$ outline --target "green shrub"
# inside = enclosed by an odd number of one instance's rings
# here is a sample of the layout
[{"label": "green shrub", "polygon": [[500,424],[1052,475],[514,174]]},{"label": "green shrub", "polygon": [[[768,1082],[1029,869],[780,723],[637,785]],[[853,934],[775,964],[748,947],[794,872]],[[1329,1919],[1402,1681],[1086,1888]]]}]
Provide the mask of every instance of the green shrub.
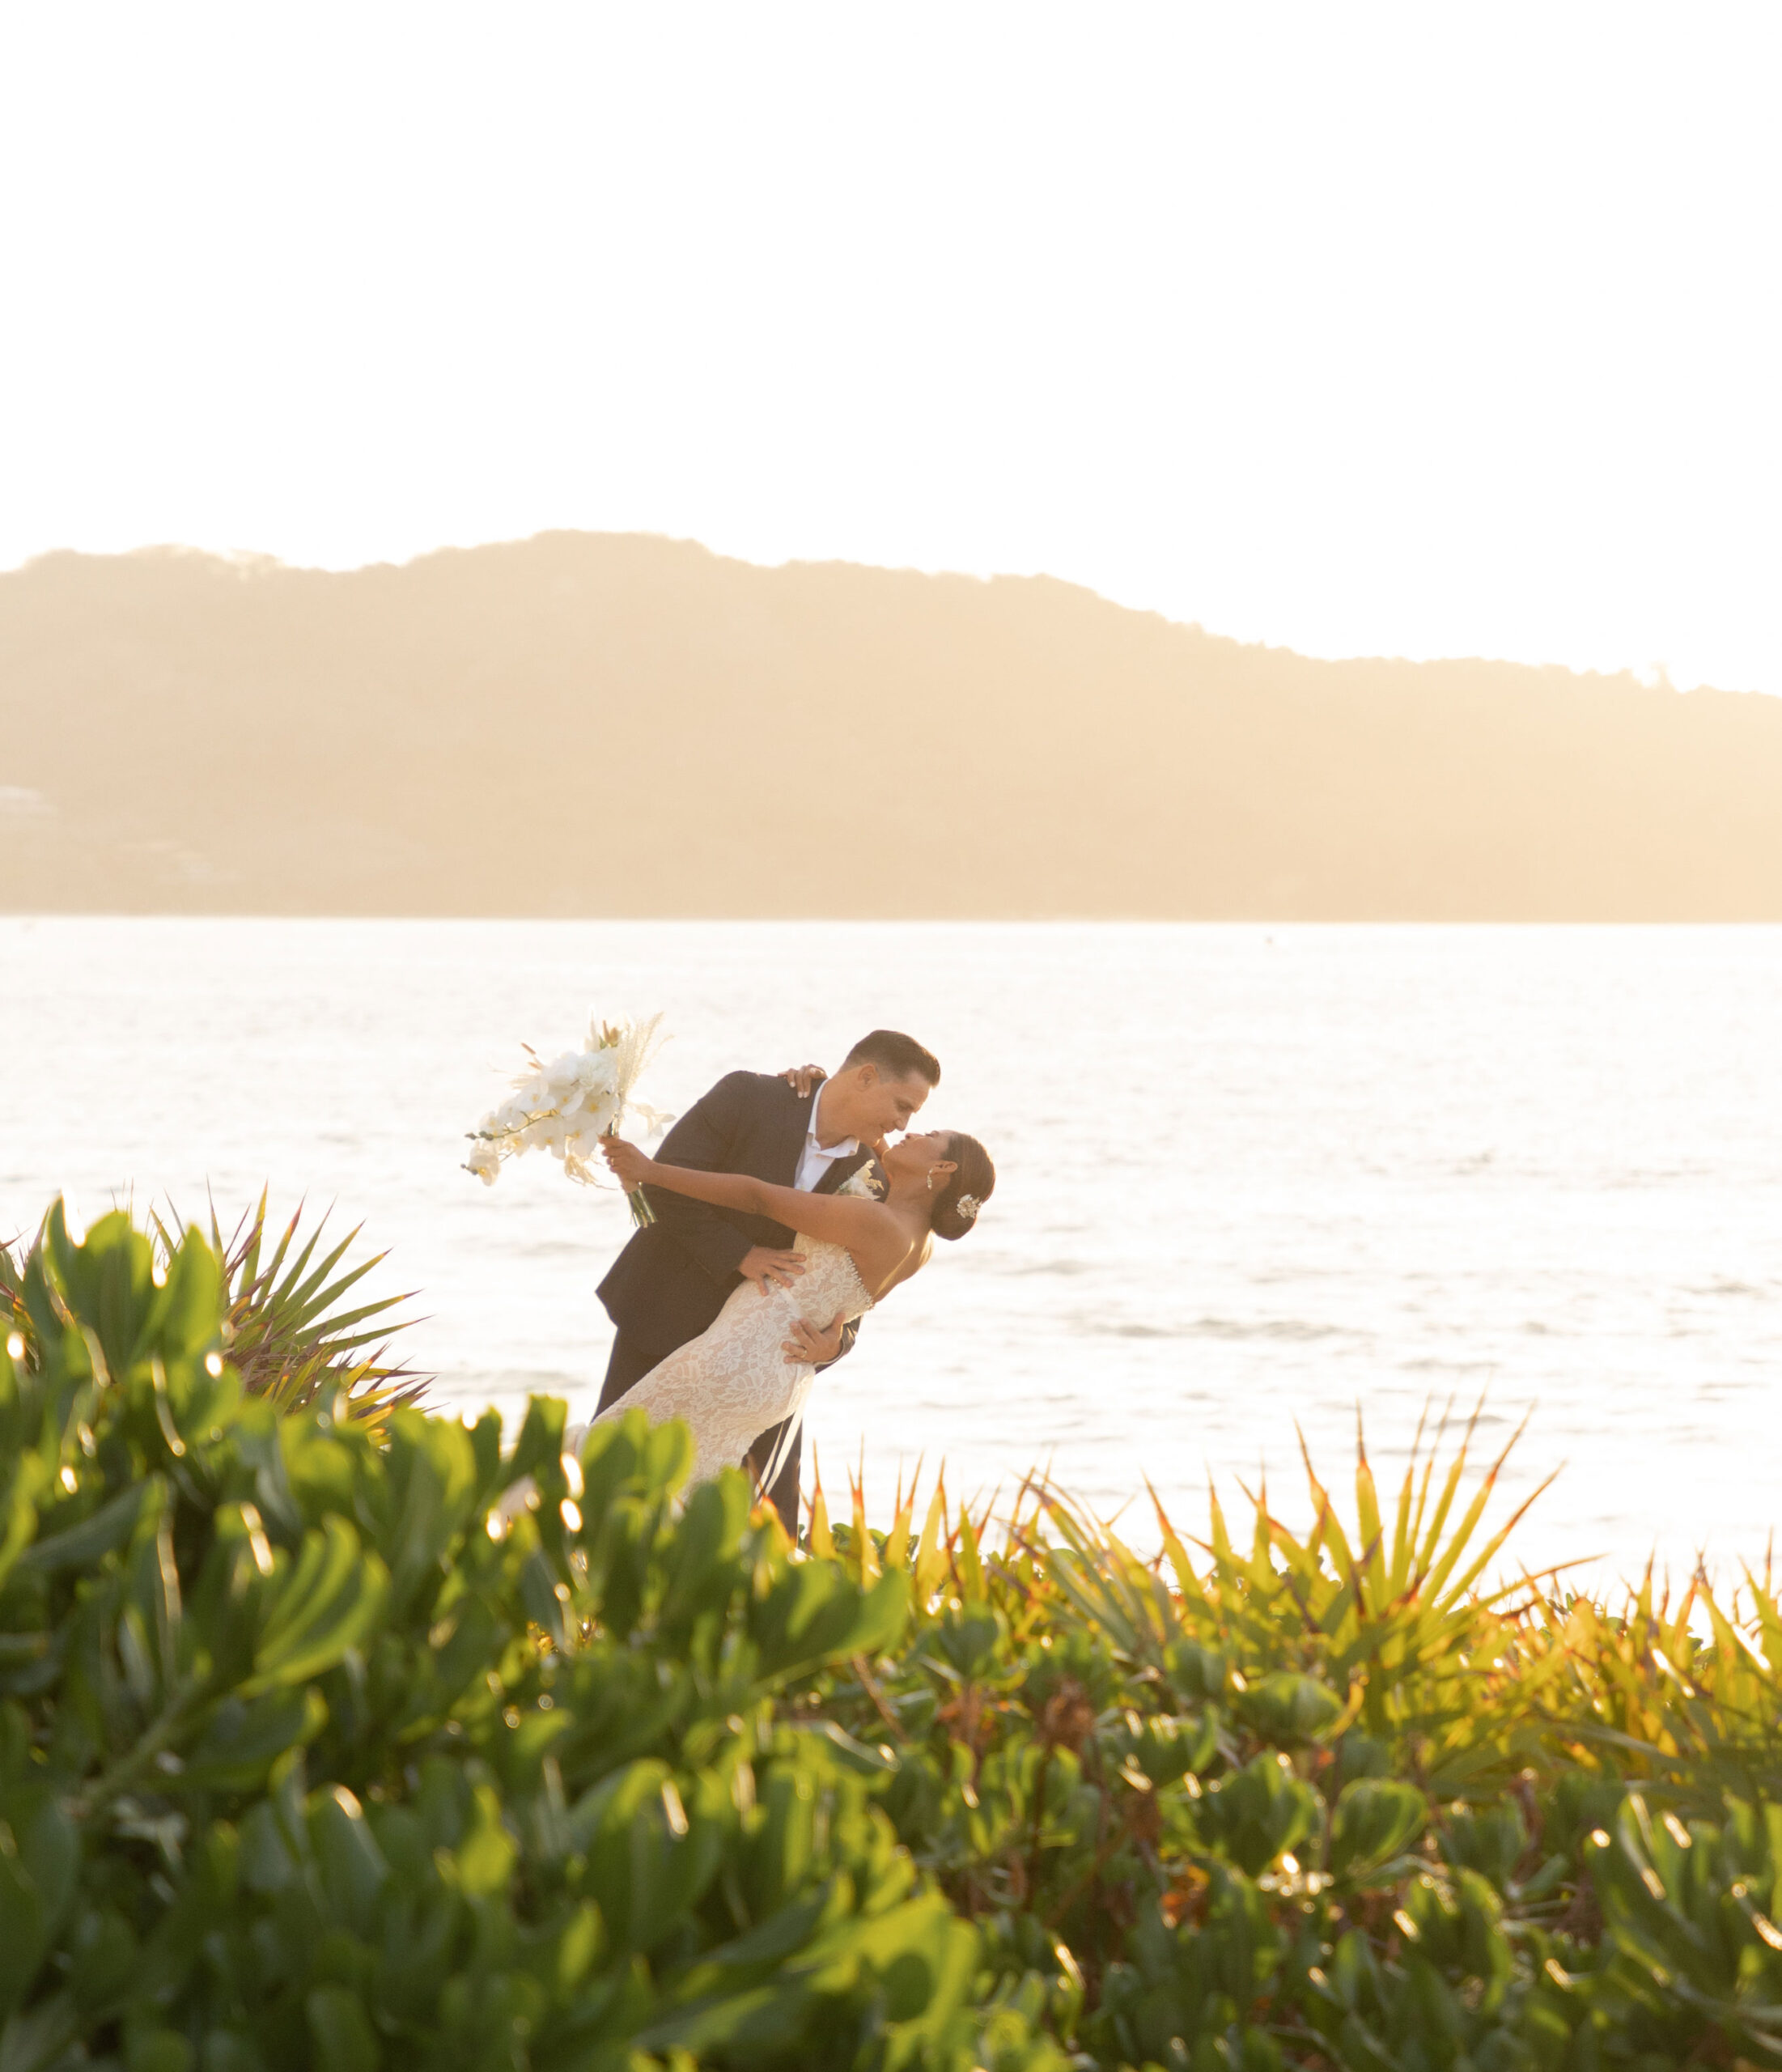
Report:
[{"label": "green shrub", "polygon": [[[1198,1560],[1159,1509],[1165,1560],[1148,1563],[1048,1491],[1025,1491],[999,1524],[900,1500],[889,1533],[815,1509],[808,1548],[796,1551],[733,1474],[680,1499],[687,1435],[630,1419],[563,1456],[562,1405],[535,1401],[510,1450],[492,1413],[469,1427],[400,1406],[368,1426],[334,1392],[285,1413],[244,1391],[224,1339],[228,1289],[217,1250],[194,1232],[156,1250],[120,1215],[74,1243],[56,1210],[19,1276],[0,1379],[0,2072],[285,2072],[419,2067],[1040,2072],[1302,2067],[1308,2072],[1649,2072],[1685,2064],[1782,2066],[1782,1609],[1750,1580],[1729,1605],[1695,1586],[1673,1607],[1644,1583],[1621,1608],[1483,1581],[1502,1536],[1479,1537],[1495,1468],[1463,1502],[1464,1443],[1442,1477],[1415,1463],[1388,1518],[1360,1457],[1352,1535],[1314,1477],[1314,1527],[1296,1538],[1259,1501],[1247,1550],[1215,1514]],[[509,1524],[497,1501],[524,1475],[537,1493]]]},{"label": "green shrub", "polygon": [[948,1524],[939,1492],[919,1539],[906,1505],[887,1535],[868,1531],[858,1491],[851,1525],[831,1531],[820,1495],[812,1538],[863,1582],[881,1565],[911,1573],[916,1599],[910,1638],[876,1662],[821,1673],[803,1702],[859,1736],[889,1730],[899,1763],[881,1798],[915,1858],[986,1935],[997,1992],[1040,2009],[1050,2031],[1097,2067],[1337,2066],[1368,2072],[1782,2064],[1782,1777],[1777,1764],[1782,1624],[1774,1597],[1747,1579],[1741,1619],[1698,1584],[1674,1607],[1656,1602],[1649,1578],[1619,1611],[1531,1586],[1481,1587],[1504,1535],[1481,1524],[1500,1462],[1464,1497],[1465,1443],[1442,1478],[1415,1461],[1391,1517],[1381,1515],[1364,1452],[1358,1461],[1354,1538],[1314,1475],[1313,1532],[1298,1539],[1258,1501],[1250,1548],[1234,1545],[1216,1506],[1202,1564],[1158,1510],[1173,1583],[1054,1495],[1024,1495],[989,1559],[979,1520]]},{"label": "green shrub", "polygon": [[[245,1394],[221,1353],[221,1263],[196,1231],[176,1245],[160,1278],[149,1242],[116,1214],[73,1243],[56,1210],[22,1284],[37,1357],[15,1331],[0,1368],[0,2057],[11,2072],[103,2059],[138,2072],[280,2072],[280,2068],[630,2066],[681,2054],[736,2066],[1052,2066],[1059,2058],[1016,2010],[978,2009],[981,1939],[917,1874],[878,1801],[887,1758],[825,1722],[784,1717],[780,1694],[830,1660],[891,1645],[902,1627],[909,1586],[900,1574],[861,1587],[836,1565],[793,1560],[776,1526],[752,1520],[740,1476],[672,1501],[688,1461],[685,1433],[632,1421],[566,1459],[561,1404],[534,1403],[509,1460],[493,1415],[472,1427],[399,1408],[382,1446],[328,1403],[282,1416]],[[538,1497],[507,1529],[493,1507],[514,1476],[530,1474]]]}]

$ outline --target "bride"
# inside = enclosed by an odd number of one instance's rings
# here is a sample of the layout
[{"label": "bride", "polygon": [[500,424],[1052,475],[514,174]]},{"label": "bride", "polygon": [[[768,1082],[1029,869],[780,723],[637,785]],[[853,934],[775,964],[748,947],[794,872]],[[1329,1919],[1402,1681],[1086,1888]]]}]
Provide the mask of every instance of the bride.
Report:
[{"label": "bride", "polygon": [[594,1421],[602,1424],[641,1406],[654,1424],[679,1417],[691,1429],[696,1447],[690,1484],[712,1479],[724,1466],[739,1466],[757,1435],[784,1420],[787,1429],[761,1483],[770,1487],[810,1393],[816,1369],[788,1361],[788,1335],[800,1318],[821,1332],[840,1318],[855,1319],[927,1263],[935,1237],[957,1240],[972,1227],[995,1183],[992,1161],[976,1139],[955,1132],[906,1135],[881,1156],[889,1188],[881,1200],[863,1170],[838,1192],[822,1195],[736,1174],[661,1164],[617,1137],[601,1141],[605,1161],[629,1191],[642,1184],[682,1194],[717,1207],[764,1217],[795,1230],[807,1267],[791,1287],[737,1286],[711,1327],[670,1354]]}]

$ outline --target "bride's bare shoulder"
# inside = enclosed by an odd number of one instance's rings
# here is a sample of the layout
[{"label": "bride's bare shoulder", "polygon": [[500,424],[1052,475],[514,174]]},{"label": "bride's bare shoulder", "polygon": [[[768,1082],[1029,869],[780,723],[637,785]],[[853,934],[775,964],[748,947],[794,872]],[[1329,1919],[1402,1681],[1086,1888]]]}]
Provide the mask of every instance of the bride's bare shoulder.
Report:
[{"label": "bride's bare shoulder", "polygon": [[892,1270],[889,1276],[880,1287],[874,1301],[881,1301],[896,1288],[914,1276],[927,1262],[932,1253],[933,1242],[931,1233],[924,1233],[919,1240],[910,1245],[902,1259]]}]

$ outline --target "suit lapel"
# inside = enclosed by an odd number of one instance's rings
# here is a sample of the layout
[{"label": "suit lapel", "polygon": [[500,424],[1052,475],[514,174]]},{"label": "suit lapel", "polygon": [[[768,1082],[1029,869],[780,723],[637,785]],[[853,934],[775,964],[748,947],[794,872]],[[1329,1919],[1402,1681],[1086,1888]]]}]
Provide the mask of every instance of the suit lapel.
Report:
[{"label": "suit lapel", "polygon": [[776,1184],[791,1187],[796,1185],[797,1170],[808,1132],[815,1094],[804,1100],[795,1096],[785,1104],[774,1142],[774,1171],[763,1176]]}]

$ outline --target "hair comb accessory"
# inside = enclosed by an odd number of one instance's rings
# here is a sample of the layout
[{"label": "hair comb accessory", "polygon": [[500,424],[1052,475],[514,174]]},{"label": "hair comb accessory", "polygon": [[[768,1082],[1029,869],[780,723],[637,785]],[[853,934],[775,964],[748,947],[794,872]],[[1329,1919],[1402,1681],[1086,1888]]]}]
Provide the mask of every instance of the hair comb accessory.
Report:
[{"label": "hair comb accessory", "polygon": [[969,1194],[961,1194],[953,1204],[956,1212],[965,1222],[970,1223],[975,1221],[982,1205],[978,1198]]}]

